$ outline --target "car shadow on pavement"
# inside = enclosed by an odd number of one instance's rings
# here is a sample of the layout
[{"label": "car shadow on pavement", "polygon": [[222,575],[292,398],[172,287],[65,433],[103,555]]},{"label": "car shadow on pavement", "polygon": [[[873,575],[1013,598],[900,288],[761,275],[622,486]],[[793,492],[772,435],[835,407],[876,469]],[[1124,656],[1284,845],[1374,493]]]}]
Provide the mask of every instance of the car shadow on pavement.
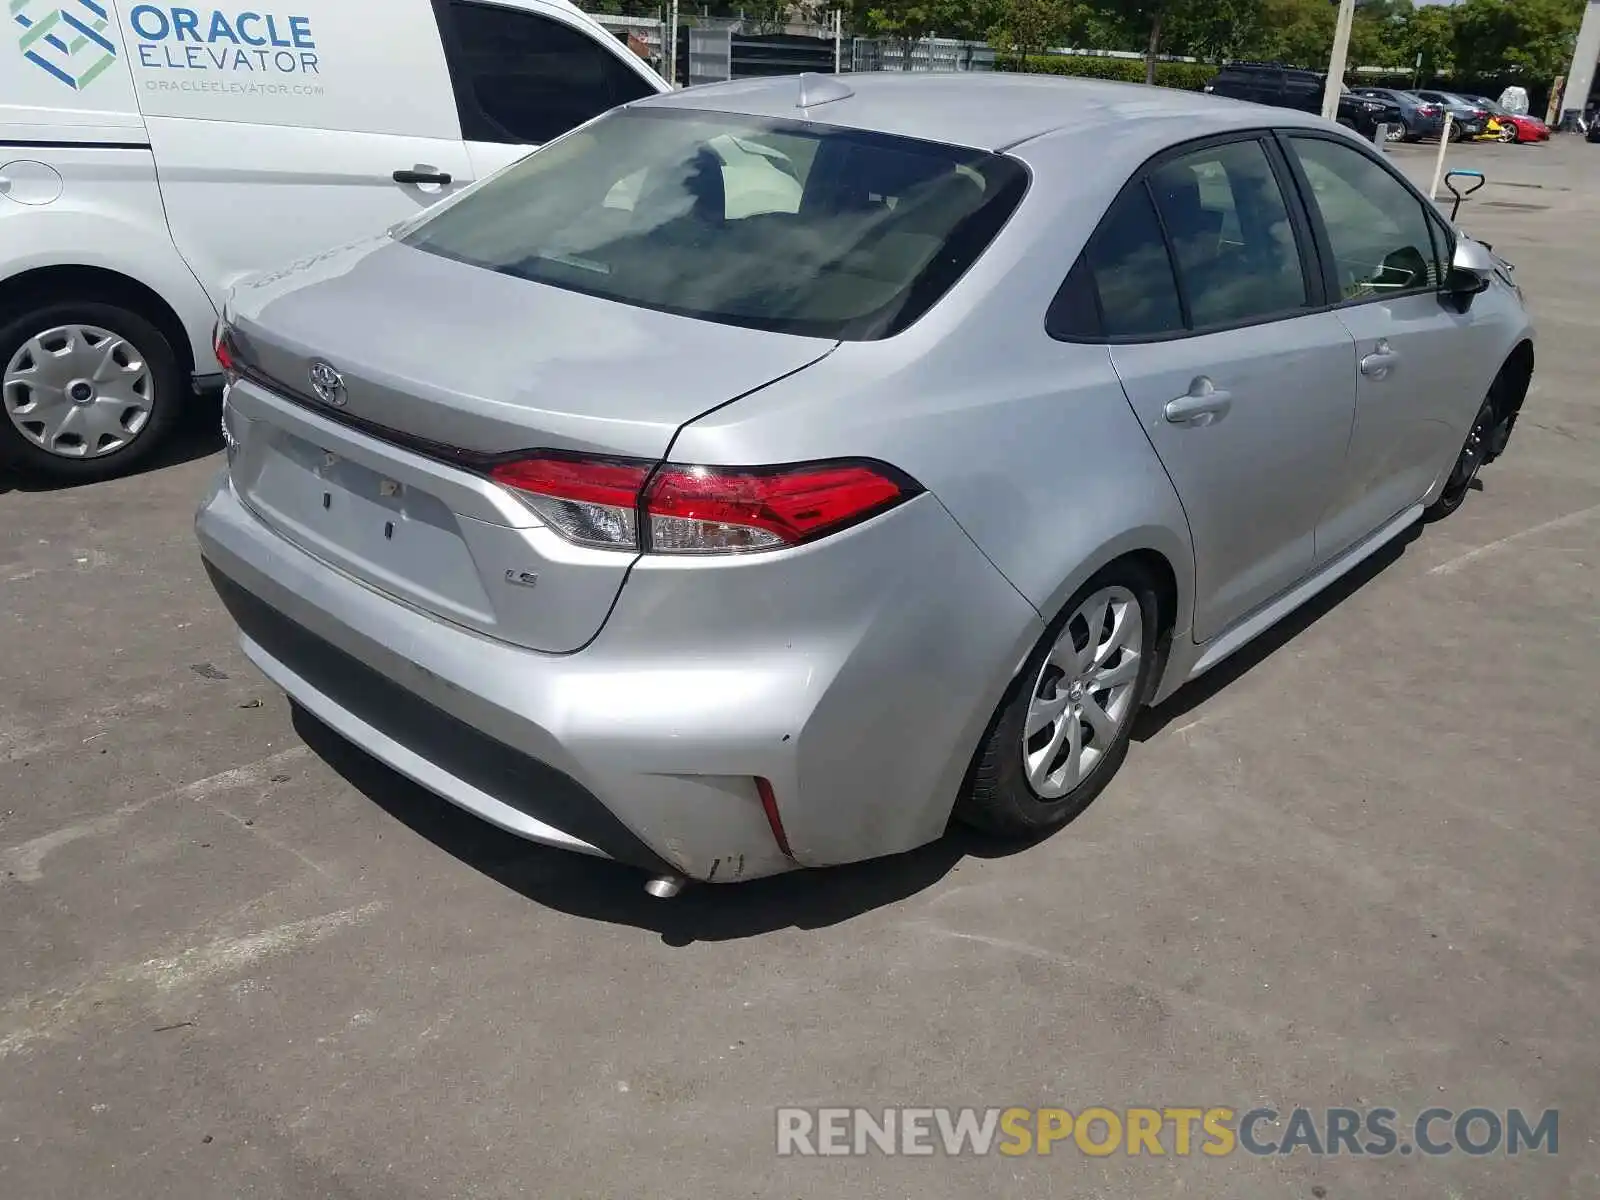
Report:
[{"label": "car shadow on pavement", "polygon": [[[168,440],[146,460],[128,473],[130,478],[195,461],[219,453],[223,448],[220,424],[219,397],[200,396],[190,404],[174,427]],[[94,485],[49,477],[0,460],[0,496],[9,492],[50,492]]]},{"label": "car shadow on pavement", "polygon": [[1194,682],[1185,686],[1159,706],[1143,711],[1134,723],[1132,738],[1145,743],[1160,735],[1170,723],[1185,717],[1294,639],[1401,558],[1408,546],[1420,536],[1426,525],[1419,521],[1313,599]]},{"label": "car shadow on pavement", "polygon": [[755,937],[790,928],[811,930],[832,926],[905,899],[935,884],[966,857],[996,858],[1019,852],[1033,843],[998,842],[957,826],[936,842],[904,854],[841,867],[793,873],[731,885],[690,884],[673,900],[656,900],[645,893],[646,871],[610,861],[542,846],[503,831],[445,801],[393,771],[298,706],[292,706],[292,723],[308,747],[352,786],[409,829],[490,878],[540,905],[591,920],[631,926],[658,934],[672,946]]}]

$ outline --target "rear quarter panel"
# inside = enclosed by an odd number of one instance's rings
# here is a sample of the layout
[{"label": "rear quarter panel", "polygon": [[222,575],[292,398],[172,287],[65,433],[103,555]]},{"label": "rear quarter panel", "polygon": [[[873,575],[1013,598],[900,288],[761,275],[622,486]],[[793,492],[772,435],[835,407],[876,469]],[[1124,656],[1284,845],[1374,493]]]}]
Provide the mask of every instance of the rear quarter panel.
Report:
[{"label": "rear quarter panel", "polygon": [[1177,495],[1128,405],[1105,347],[1058,343],[1044,332],[1045,311],[1104,208],[1134,168],[1164,142],[1194,135],[1156,118],[1140,124],[1111,156],[1090,134],[1071,132],[1036,140],[1015,152],[1033,172],[1029,195],[989,250],[940,302],[908,330],[882,341],[847,343],[816,365],[686,425],[670,453],[677,461],[725,464],[798,461],[837,456],[878,457],[912,474],[940,500],[1005,577],[1048,620],[1093,572],[1122,553],[1148,548],[1165,556],[1178,583],[1178,630],[1188,629],[1194,573],[1187,526]]}]

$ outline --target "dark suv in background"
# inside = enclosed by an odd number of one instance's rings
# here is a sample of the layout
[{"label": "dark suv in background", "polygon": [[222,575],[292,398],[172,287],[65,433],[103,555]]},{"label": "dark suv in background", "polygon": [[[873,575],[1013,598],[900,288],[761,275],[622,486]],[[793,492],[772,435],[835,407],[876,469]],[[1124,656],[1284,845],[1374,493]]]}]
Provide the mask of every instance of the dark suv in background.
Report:
[{"label": "dark suv in background", "polygon": [[[1205,88],[1207,92],[1226,97],[1317,113],[1321,111],[1327,76],[1323,73],[1271,63],[1234,63],[1225,66]],[[1337,121],[1371,138],[1380,124],[1404,125],[1400,106],[1392,101],[1355,95],[1346,89],[1340,96]]]}]

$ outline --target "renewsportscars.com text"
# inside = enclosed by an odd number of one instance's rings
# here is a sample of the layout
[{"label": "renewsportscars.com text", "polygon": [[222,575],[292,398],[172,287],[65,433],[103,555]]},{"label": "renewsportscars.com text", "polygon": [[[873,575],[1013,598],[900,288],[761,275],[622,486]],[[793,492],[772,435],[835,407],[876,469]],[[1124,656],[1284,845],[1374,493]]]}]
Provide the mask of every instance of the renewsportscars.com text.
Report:
[{"label": "renewsportscars.com text", "polygon": [[1534,1113],[1477,1106],[1459,1110],[1429,1107],[1406,1119],[1390,1107],[1279,1110],[1259,1107],[1240,1112],[1233,1107],[1091,1107],[1074,1112],[1063,1108],[780,1108],[777,1112],[777,1152],[781,1156],[939,1155],[954,1156],[1083,1154],[1088,1156],[1223,1157],[1241,1152],[1258,1156],[1310,1155],[1355,1157],[1556,1154],[1559,1148],[1559,1110]]}]

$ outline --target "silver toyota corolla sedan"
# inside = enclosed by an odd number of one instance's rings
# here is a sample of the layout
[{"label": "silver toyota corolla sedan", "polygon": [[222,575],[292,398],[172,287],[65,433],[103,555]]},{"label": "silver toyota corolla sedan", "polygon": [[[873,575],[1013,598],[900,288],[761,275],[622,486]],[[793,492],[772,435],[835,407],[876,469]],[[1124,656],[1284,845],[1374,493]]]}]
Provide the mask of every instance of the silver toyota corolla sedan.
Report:
[{"label": "silver toyota corolla sedan", "polygon": [[1425,516],[1450,513],[1509,437],[1534,369],[1530,322],[1508,264],[1457,230],[1372,147],[1314,116],[1173,91],[1037,76],[883,76],[756,79],[656,96],[605,115],[402,227],[237,287],[219,329],[229,461],[197,516],[203,558],[254,662],[308,712],[440,796],[524,838],[643,865],[665,893],[686,878],[721,883],[905,851],[939,837],[952,815],[1001,834],[1030,834],[1067,822],[1103,789],[1126,755],[1134,715],[1218,663]]}]

